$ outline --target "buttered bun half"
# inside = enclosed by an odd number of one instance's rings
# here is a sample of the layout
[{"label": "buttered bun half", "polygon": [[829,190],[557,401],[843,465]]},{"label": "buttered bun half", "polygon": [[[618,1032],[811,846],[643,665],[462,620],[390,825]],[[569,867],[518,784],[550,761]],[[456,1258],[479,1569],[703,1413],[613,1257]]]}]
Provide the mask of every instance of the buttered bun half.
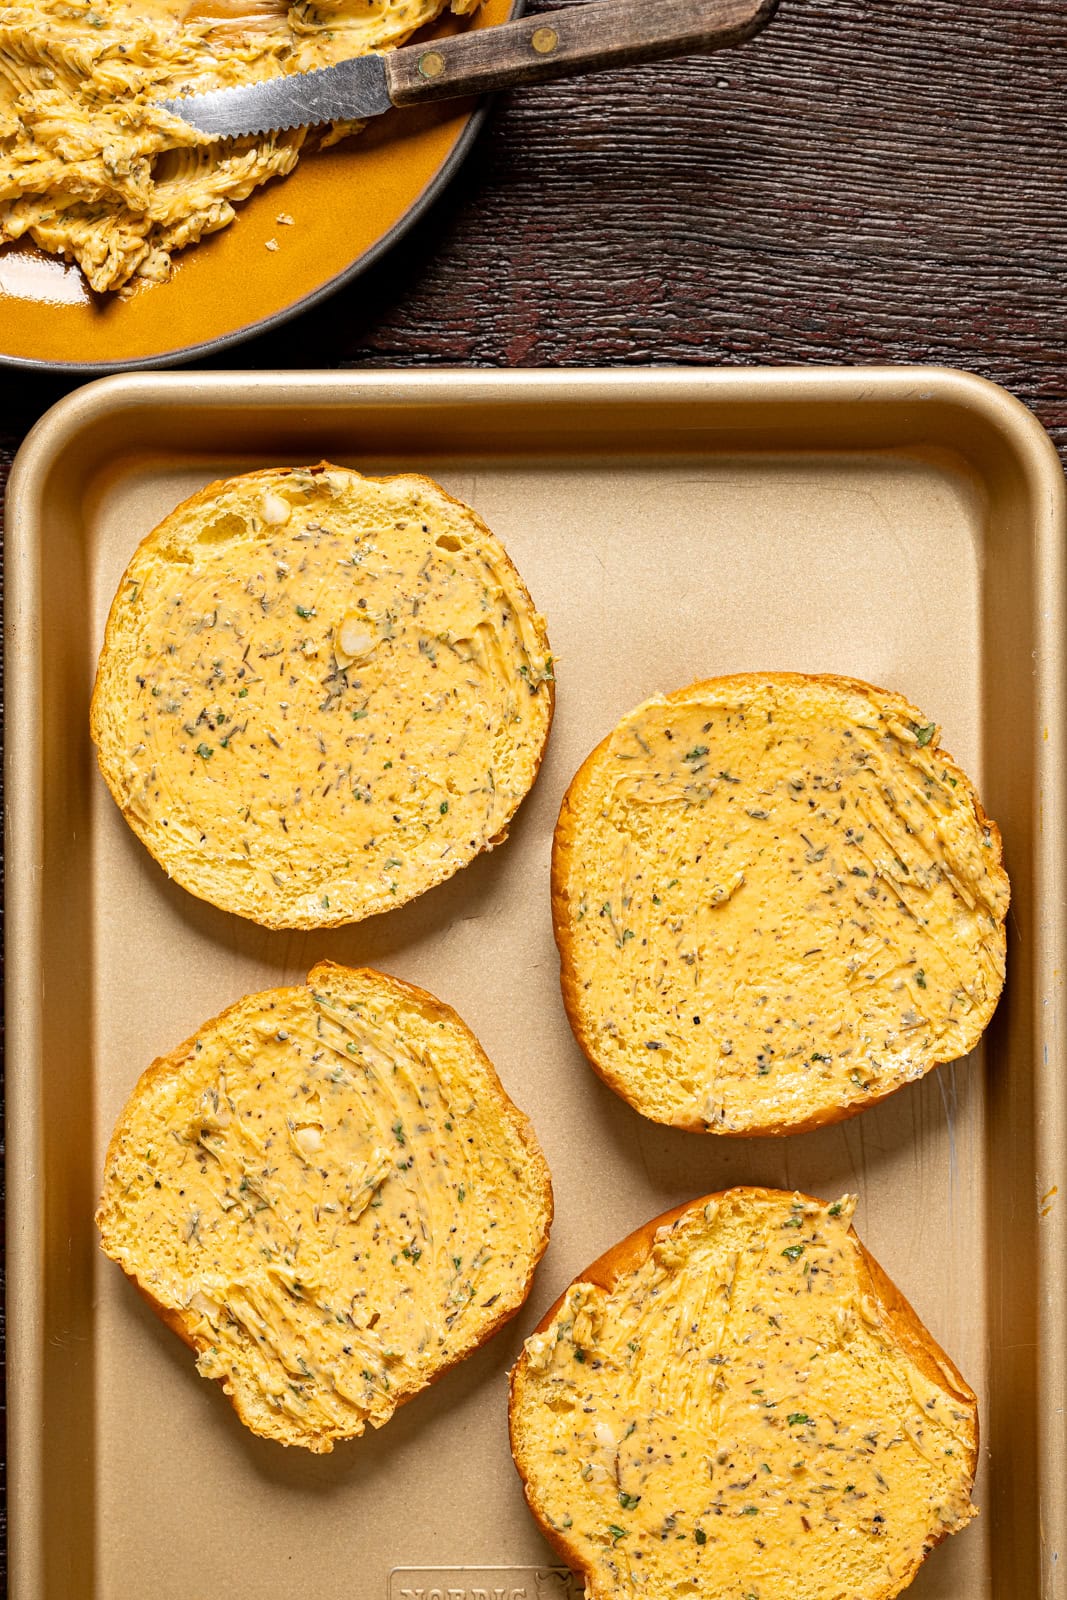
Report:
[{"label": "buttered bun half", "polygon": [[715,678],[648,701],[626,716],[581,766],[563,801],[553,845],[552,903],[564,1001],[575,1035],[596,1071],[638,1111],[658,1122],[731,1136],[801,1132],[850,1116],[975,1047],[995,1008],[1005,977],[1005,921],[1010,894],[998,832],[965,774],[940,747],[938,727],[903,697],[848,678],[770,673]]},{"label": "buttered bun half", "polygon": [[588,1600],[635,1600],[689,1595],[718,1600],[887,1600],[904,1590],[932,1549],[976,1515],[970,1499],[978,1451],[977,1401],[973,1392],[857,1238],[850,1225],[853,1197],[827,1204],[796,1193],[738,1187],[679,1208],[647,1224],[581,1274],[529,1338],[511,1377],[511,1447],[530,1508],[553,1548],[584,1579]]},{"label": "buttered bun half", "polygon": [[548,1170],[529,1121],[511,1102],[473,1034],[450,1008],[418,988],[379,973],[322,963],[302,985],[247,996],[145,1071],[122,1113],[109,1146],[97,1219],[104,1251],[130,1276],[165,1322],[196,1352],[199,1373],[219,1381],[245,1425],[261,1436],[318,1453],[387,1421],[398,1407],[488,1340],[521,1307],[548,1239],[553,1204]]},{"label": "buttered bun half", "polygon": [[545,625],[505,550],[477,515],[425,477],[408,475],[379,480],[326,464],[312,468],[261,471],[212,484],[179,506],[141,543],[123,576],[110,611],[92,703],[91,728],[103,776],[128,822],[170,876],[200,898],[272,928],[316,928],[348,923],[402,904],[447,878],[501,838],[538,772],[553,712],[553,671]]}]

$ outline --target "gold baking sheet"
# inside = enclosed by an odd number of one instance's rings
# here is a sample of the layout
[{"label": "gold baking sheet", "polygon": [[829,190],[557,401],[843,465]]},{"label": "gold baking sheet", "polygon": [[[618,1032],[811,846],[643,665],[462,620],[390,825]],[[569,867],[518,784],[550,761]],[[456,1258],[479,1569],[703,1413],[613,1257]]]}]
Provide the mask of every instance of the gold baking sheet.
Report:
[{"label": "gold baking sheet", "polygon": [[[49,412],[24,447],[12,476],[7,524],[9,1193],[12,1595],[31,1600],[569,1600],[572,1590],[526,1514],[506,1446],[506,1373],[523,1337],[574,1273],[641,1222],[676,1203],[737,1181],[801,1187],[823,1197],[859,1190],[858,1231],[981,1394],[983,1434],[978,1524],[937,1551],[915,1584],[915,1600],[1051,1600],[1065,1588],[1065,1080],[1062,1045],[1064,947],[1064,480],[1048,438],[1019,403],[978,379],[936,369],[126,376],[88,386]],[[549,844],[561,794],[581,758],[640,698],[708,674],[770,668],[849,673],[904,692],[936,720],[1003,830],[1014,889],[1007,993],[981,1050],[850,1122],[791,1140],[724,1141],[653,1127],[618,1100],[584,1064],[561,1011],[548,905]],[[326,456],[372,471],[424,470],[476,507],[505,542],[547,619],[558,664],[558,711],[544,770],[506,845],[407,907],[351,928],[318,934],[267,932],[213,909],[168,882],[125,825],[99,779],[87,732],[88,700],[107,604],[136,540],[182,497],[220,474]],[[552,1242],[523,1315],[489,1346],[398,1413],[385,1430],[317,1459],[253,1437],[97,1247],[92,1220],[104,1143],[141,1068],[245,991],[298,979],[321,957],[375,965],[426,986],[458,1009],[482,1040],[514,1099],[532,1115],[553,1171],[558,1209]]]}]

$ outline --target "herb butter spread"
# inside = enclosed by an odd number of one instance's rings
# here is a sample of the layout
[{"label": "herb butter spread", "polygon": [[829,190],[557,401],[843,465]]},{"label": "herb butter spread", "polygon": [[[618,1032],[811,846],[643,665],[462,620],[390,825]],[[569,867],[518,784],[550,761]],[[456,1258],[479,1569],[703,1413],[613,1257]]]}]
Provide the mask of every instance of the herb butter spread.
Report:
[{"label": "herb butter spread", "polygon": [[573,1285],[526,1347],[512,1377],[512,1446],[530,1506],[556,1548],[585,1578],[590,1600],[675,1600],[888,1600],[906,1586],[931,1548],[973,1518],[970,1496],[977,1451],[976,1398],[850,1230],[851,1197],[828,1206],[795,1194],[739,1188],[676,1212],[620,1245]]},{"label": "herb butter spread", "polygon": [[97,1215],[104,1250],[134,1279],[167,1322],[196,1350],[198,1371],[221,1382],[242,1420],[256,1433],[317,1452],[388,1421],[395,1408],[481,1344],[521,1306],[547,1239],[552,1204],[548,1172],[531,1127],[507,1097],[473,1035],[450,1009],[416,988],[376,973],[322,964],[312,971],[306,985],[246,997],[144,1073],[121,1117],[108,1150],[103,1195]]},{"label": "herb butter spread", "polygon": [[632,1105],[655,1121],[728,1134],[782,1133],[856,1113],[911,1079],[972,1050],[992,1014],[1004,981],[1008,888],[999,837],[965,775],[938,746],[938,728],[904,699],[851,680],[768,674],[715,679],[645,703],[628,715],[582,766],[563,804],[556,835],[552,897],[565,1003],[578,1039],[598,1071]]},{"label": "herb butter spread", "polygon": [[[302,150],[334,143],[363,124],[337,124],[323,132],[301,128],[249,138],[212,141],[153,103],[159,99],[223,89],[328,66],[342,59],[396,46],[445,9],[446,0],[244,0],[19,0],[0,11],[0,241],[28,237],[44,250],[77,262],[94,291],[127,290],[169,278],[174,253],[234,221],[235,207],[261,185],[294,169]],[[469,0],[453,0],[452,10],[470,10]]]},{"label": "herb butter spread", "polygon": [[502,547],[476,515],[423,477],[372,479],[335,467],[257,473],[212,485],[177,509],[140,545],[120,584],[109,618],[91,712],[102,772],[131,826],[174,879],[202,898],[271,927],[330,926],[388,910],[442,881],[500,839],[538,770],[552,715],[554,683],[544,624]]}]

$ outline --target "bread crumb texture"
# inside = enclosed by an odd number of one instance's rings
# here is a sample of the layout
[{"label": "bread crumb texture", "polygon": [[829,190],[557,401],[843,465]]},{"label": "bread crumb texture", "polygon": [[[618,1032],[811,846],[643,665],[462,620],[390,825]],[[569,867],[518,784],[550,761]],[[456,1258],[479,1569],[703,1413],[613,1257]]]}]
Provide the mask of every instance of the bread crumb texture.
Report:
[{"label": "bread crumb texture", "polygon": [[499,839],[538,771],[553,709],[553,670],[544,623],[501,545],[474,513],[423,477],[372,479],[346,469],[326,467],[259,472],[212,485],[177,508],[140,545],[122,579],[109,618],[91,711],[102,774],[130,824],[171,876],[194,894],[270,927],[320,927],[350,922],[403,903],[449,876]]},{"label": "bread crumb texture", "polygon": [[977,1514],[969,1501],[977,1450],[976,1398],[851,1232],[852,1197],[827,1205],[796,1194],[740,1188],[695,1204],[659,1228],[651,1224],[638,1250],[631,1239],[570,1288],[543,1330],[528,1340],[512,1379],[512,1445],[530,1506],[556,1548],[584,1577],[591,1600],[687,1596],[721,1600],[888,1600],[908,1584],[930,1549]]},{"label": "bread crumb texture", "polygon": [[552,1205],[549,1175],[531,1126],[508,1099],[478,1042],[454,1012],[420,990],[375,972],[326,965],[315,967],[305,985],[248,996],[144,1073],[120,1119],[109,1148],[98,1220],[104,1251],[130,1275],[167,1322],[196,1350],[200,1374],[220,1380],[243,1422],[258,1435],[318,1452],[388,1421],[397,1407],[486,1340],[522,1303],[547,1240]]},{"label": "bread crumb texture", "polygon": [[842,678],[768,674],[713,679],[638,706],[588,758],[564,799],[556,834],[553,870],[554,916],[565,1002],[577,1037],[597,1070],[630,1104],[655,1121],[724,1134],[782,1134],[848,1116],[975,1046],[1004,986],[1008,886],[997,828],[985,816],[971,783],[939,746],[938,727],[902,697]]}]

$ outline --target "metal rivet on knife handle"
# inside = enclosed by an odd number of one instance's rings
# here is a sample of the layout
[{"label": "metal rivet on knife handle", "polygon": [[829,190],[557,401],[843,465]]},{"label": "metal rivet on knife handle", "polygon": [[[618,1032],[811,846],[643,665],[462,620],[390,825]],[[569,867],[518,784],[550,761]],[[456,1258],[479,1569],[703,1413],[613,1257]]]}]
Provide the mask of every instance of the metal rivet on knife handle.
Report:
[{"label": "metal rivet on knife handle", "polygon": [[420,75],[429,79],[438,78],[445,68],[445,59],[439,51],[428,51],[421,56],[418,63]]},{"label": "metal rivet on knife handle", "polygon": [[559,41],[559,37],[556,31],[549,27],[538,27],[532,36],[531,41],[533,49],[540,54],[548,54],[557,48]]}]

